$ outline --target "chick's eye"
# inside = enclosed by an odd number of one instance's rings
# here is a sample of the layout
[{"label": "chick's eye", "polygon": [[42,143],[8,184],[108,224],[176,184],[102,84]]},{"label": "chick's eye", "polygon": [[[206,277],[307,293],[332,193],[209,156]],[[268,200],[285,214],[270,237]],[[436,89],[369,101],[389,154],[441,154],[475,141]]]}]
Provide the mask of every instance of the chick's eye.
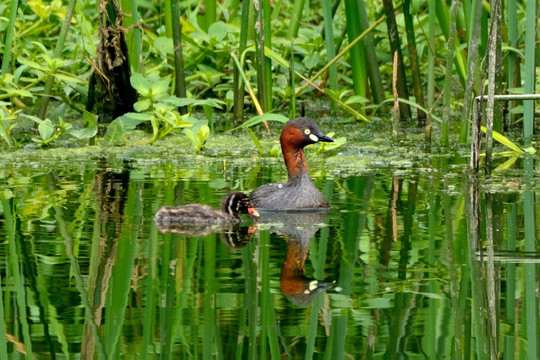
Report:
[{"label": "chick's eye", "polygon": [[307,136],[308,135],[310,134],[310,129],[305,129],[304,132]]}]

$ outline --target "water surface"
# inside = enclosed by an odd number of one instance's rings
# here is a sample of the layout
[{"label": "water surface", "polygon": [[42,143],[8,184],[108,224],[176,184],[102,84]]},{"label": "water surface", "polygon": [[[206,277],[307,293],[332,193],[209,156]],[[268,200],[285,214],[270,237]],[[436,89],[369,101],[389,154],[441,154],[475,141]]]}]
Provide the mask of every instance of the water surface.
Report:
[{"label": "water surface", "polygon": [[[522,358],[537,359],[539,339],[537,227],[538,172],[534,167],[535,158],[517,161],[512,170],[496,171],[495,176],[475,184],[468,173],[467,147],[446,149],[426,148],[410,134],[410,140],[394,147],[385,136],[351,134],[346,126],[338,136],[347,136],[347,145],[316,155],[313,147],[307,154],[313,180],[330,201],[330,211],[307,214],[265,214],[255,222],[247,217],[240,227],[213,233],[207,230],[158,229],[151,219],[160,206],[202,202],[216,207],[229,191],[249,191],[262,184],[286,179],[280,156],[260,156],[246,135],[222,136],[210,141],[201,155],[194,156],[181,135],[153,146],[112,149],[88,148],[69,153],[64,149],[6,154],[0,169],[0,228],[3,240],[0,246],[1,303],[0,326],[7,330],[0,337],[0,352],[12,358],[63,358],[154,359],[375,358]],[[275,137],[262,142],[269,150],[276,147]]]}]

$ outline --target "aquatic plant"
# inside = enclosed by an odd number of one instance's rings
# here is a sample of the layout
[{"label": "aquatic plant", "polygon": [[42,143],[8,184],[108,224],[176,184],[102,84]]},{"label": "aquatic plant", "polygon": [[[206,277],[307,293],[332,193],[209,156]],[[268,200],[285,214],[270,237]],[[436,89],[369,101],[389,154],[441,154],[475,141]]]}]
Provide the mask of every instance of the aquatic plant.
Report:
[{"label": "aquatic plant", "polygon": [[[310,100],[325,94],[331,101],[332,110],[345,109],[344,121],[369,119],[380,106],[379,114],[387,115],[385,99],[391,98],[392,56],[394,50],[399,50],[397,84],[401,118],[416,117],[420,120],[426,115],[425,139],[443,144],[458,135],[461,142],[468,141],[472,107],[472,94],[484,92],[481,77],[488,41],[487,22],[495,4],[476,2],[476,6],[451,6],[449,1],[406,2],[396,6],[390,1],[383,1],[382,6],[364,1],[323,1],[322,5],[300,1],[214,2],[188,2],[168,1],[162,4],[126,0],[119,2],[127,42],[127,58],[131,72],[173,83],[168,92],[180,99],[219,99],[226,104],[220,111],[233,110],[237,119],[259,107],[265,112],[281,113],[287,106],[296,107],[296,99]],[[6,19],[4,40],[0,48],[2,55],[0,100],[7,101],[11,112],[56,120],[51,114],[56,107],[45,104],[62,102],[68,106],[62,116],[69,124],[79,122],[86,102],[93,95],[88,90],[90,75],[97,67],[94,61],[99,37],[97,21],[101,11],[95,2],[84,2],[75,7],[71,0],[66,8],[59,0],[47,5],[41,0],[30,1],[24,8],[18,1],[1,0],[0,15]],[[504,94],[534,91],[536,8],[522,0],[508,2],[507,16],[497,31],[499,35],[508,33],[495,52],[499,62],[496,75],[497,82],[506,86],[495,90]],[[146,121],[152,123],[153,141],[171,132],[170,128],[181,128],[191,110],[180,107],[180,117],[166,115],[168,108],[140,110],[148,99],[143,97],[136,110],[129,115],[131,123],[115,114],[110,120],[118,121],[110,128],[132,129],[132,123]],[[504,126],[521,126],[523,116],[527,143],[532,135],[531,115],[538,106],[529,101],[524,112],[515,111],[521,105],[515,102],[505,104],[509,116],[495,116],[494,129],[502,133]],[[201,104],[212,129],[211,105]],[[432,137],[433,126],[442,130],[438,139]],[[242,71],[236,65],[231,53],[238,54]],[[446,116],[441,125],[432,122],[433,118]],[[244,95],[248,85],[252,88],[249,100]],[[12,126],[20,126],[16,117]],[[147,115],[153,111],[154,122]],[[105,61],[121,61],[112,57]],[[178,81],[183,76],[185,83]]]}]

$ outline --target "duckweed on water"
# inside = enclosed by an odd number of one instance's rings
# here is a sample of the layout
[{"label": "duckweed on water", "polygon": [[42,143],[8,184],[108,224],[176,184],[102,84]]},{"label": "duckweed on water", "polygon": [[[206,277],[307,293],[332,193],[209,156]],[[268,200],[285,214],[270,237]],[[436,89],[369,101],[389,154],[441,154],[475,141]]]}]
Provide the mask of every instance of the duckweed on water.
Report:
[{"label": "duckweed on water", "polygon": [[[47,171],[56,169],[99,168],[104,160],[108,167],[122,169],[127,161],[133,169],[157,169],[169,164],[172,172],[188,168],[196,168],[195,164],[222,162],[225,169],[229,166],[247,168],[256,164],[276,165],[283,163],[279,149],[279,130],[277,124],[272,124],[274,133],[270,136],[258,129],[261,145],[268,152],[264,155],[260,154],[250,137],[241,130],[230,133],[209,135],[200,153],[194,152],[188,139],[182,133],[172,134],[152,144],[107,147],[99,146],[64,147],[44,149],[32,148],[4,152],[0,164],[0,169],[30,169],[34,171]],[[467,172],[469,149],[468,145],[445,148],[435,145],[427,147],[424,142],[422,133],[408,132],[398,144],[394,144],[388,133],[388,124],[382,120],[365,126],[329,123],[328,118],[318,120],[324,132],[334,131],[336,137],[346,136],[347,140],[345,144],[335,149],[316,154],[314,145],[305,149],[312,176],[316,177],[327,172],[341,176],[359,175],[379,172],[383,170],[392,172],[395,176],[406,176],[412,173],[429,173],[431,169],[430,161],[449,161],[448,167],[457,173]],[[136,130],[124,134],[128,144],[142,144],[149,135],[143,131]],[[507,172],[497,172],[496,176],[503,178],[512,173],[510,168]],[[499,180],[495,179],[496,186],[507,188]],[[278,168],[286,176],[283,165]],[[507,190],[516,189],[515,185]]]}]

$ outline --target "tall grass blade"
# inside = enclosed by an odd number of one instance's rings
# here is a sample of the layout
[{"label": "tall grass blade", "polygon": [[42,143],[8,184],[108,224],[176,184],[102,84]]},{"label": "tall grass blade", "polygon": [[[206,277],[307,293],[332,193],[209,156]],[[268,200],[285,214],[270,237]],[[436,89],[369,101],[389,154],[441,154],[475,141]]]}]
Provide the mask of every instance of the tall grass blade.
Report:
[{"label": "tall grass blade", "polygon": [[[398,53],[397,60],[397,89],[399,98],[405,99],[409,99],[409,91],[408,91],[403,60],[403,56],[401,50],[400,38],[397,26],[395,15],[394,6],[392,0],[383,0],[383,6],[386,17],[387,28],[392,54],[396,52]],[[409,106],[406,104],[400,104],[400,111],[401,119],[411,119],[411,112]]]},{"label": "tall grass blade", "polygon": [[[515,347],[513,335],[515,333],[516,319],[516,311],[515,307],[516,303],[515,295],[516,287],[516,264],[510,263],[506,265],[506,286],[504,292],[505,304],[505,323],[510,326],[509,333],[505,336],[504,351],[507,354],[515,354]],[[506,219],[507,223],[506,244],[506,250],[514,252],[516,250],[517,230],[517,213],[516,196],[512,194],[509,198],[510,207]],[[509,356],[506,358],[513,360],[513,356]]]},{"label": "tall grass blade", "polygon": [[17,15],[19,4],[19,0],[11,0],[11,5],[9,13],[9,19],[4,40],[4,50],[2,62],[2,66],[0,70],[0,75],[3,75],[9,72],[9,67],[11,62],[12,50],[12,44],[15,31],[15,23]]},{"label": "tall grass blade", "polygon": [[[52,56],[55,58],[59,58],[61,55],[68,30],[70,25],[74,10],[76,0],[70,0],[68,4],[66,15],[63,21],[62,25],[56,46]],[[51,74],[47,79],[45,86],[41,103],[38,112],[37,116],[42,119],[45,119],[46,112],[55,78]]]},{"label": "tall grass blade", "polygon": [[444,102],[443,119],[441,131],[441,139],[440,141],[441,145],[448,145],[448,137],[449,117],[452,112],[451,103],[452,100],[453,68],[455,44],[456,23],[458,4],[458,0],[452,0],[448,38],[447,48],[445,76],[444,89]]},{"label": "tall grass blade", "polygon": [[427,86],[427,104],[429,111],[427,116],[425,130],[425,140],[427,143],[431,143],[432,137],[432,111],[434,106],[435,96],[435,60],[436,56],[435,49],[436,14],[435,10],[436,6],[436,0],[428,0],[428,47],[430,51],[428,53],[428,63]]},{"label": "tall grass blade", "polygon": [[[410,0],[403,0],[403,10],[407,40],[407,44],[409,53],[409,57],[411,65],[411,72],[412,76],[413,90],[417,103],[423,107],[425,107],[424,97],[423,93],[422,80],[420,74],[420,67],[419,67],[417,51],[413,20],[412,16],[410,12],[411,2]],[[425,123],[426,119],[426,113],[422,111],[417,112],[419,125]]]},{"label": "tall grass blade", "polygon": [[[181,38],[181,28],[179,6],[179,0],[166,0],[169,4],[171,11],[170,15],[172,28],[172,34],[174,50],[175,87],[175,95],[180,98],[186,98],[186,90],[184,68],[183,52]],[[180,107],[179,111],[182,115],[187,113],[187,107]]]},{"label": "tall grass blade", "polygon": [[491,172],[493,139],[493,131],[495,112],[495,99],[497,64],[497,46],[500,46],[500,15],[501,7],[500,0],[496,0],[492,2],[491,13],[491,22],[488,49],[488,84],[487,82],[488,95],[486,113],[486,149],[485,168],[486,176],[490,176]]},{"label": "tall grass blade", "polygon": [[125,216],[131,219],[122,224],[122,230],[118,243],[117,253],[111,279],[111,284],[106,296],[106,319],[104,336],[106,352],[110,358],[118,358],[120,351],[120,340],[125,319],[125,315],[128,304],[128,297],[131,287],[132,272],[134,267],[137,242],[141,220],[142,206],[142,182],[134,182],[134,186],[129,186],[127,197],[128,200],[125,207]]},{"label": "tall grass blade", "polygon": [[[536,46],[535,35],[538,29],[538,21],[537,12],[538,4],[533,1],[526,1],[526,8],[525,41],[525,54],[524,77],[524,90],[526,94],[530,94],[534,93],[536,80],[535,71],[535,58]],[[524,143],[525,147],[530,146],[532,141],[534,120],[534,103],[531,101],[524,101],[524,122],[523,127]]]},{"label": "tall grass blade", "polygon": [[203,298],[203,314],[204,314],[202,327],[204,336],[203,337],[203,359],[211,359],[216,352],[216,329],[218,328],[216,316],[216,312],[217,310],[215,306],[216,302],[216,243],[215,234],[205,239],[206,240],[204,248],[204,282],[205,286]]},{"label": "tall grass blade", "polygon": [[272,81],[271,76],[271,62],[269,62],[265,55],[265,44],[268,44],[268,47],[271,48],[270,31],[271,24],[266,22],[270,19],[270,13],[267,14],[269,7],[268,0],[256,0],[253,2],[255,15],[255,27],[256,59],[255,63],[257,72],[257,88],[258,98],[262,108],[265,112],[270,110],[272,101],[271,96],[271,85]]},{"label": "tall grass blade", "polygon": [[142,39],[141,28],[139,24],[140,17],[138,10],[139,7],[138,0],[122,0],[122,9],[125,14],[124,17],[124,25],[129,30],[126,35],[127,39],[128,53],[128,58],[132,72],[143,73],[142,52]]},{"label": "tall grass blade", "polygon": [[[365,97],[366,95],[366,88],[367,74],[365,60],[365,49],[362,42],[359,42],[350,49],[349,56],[349,62],[352,72],[352,78],[354,94]],[[349,41],[351,41],[358,37],[361,33],[360,20],[360,13],[357,0],[344,0],[345,5],[347,34]]]},{"label": "tall grass blade", "polygon": [[15,210],[12,199],[8,200],[2,200],[2,204],[4,211],[5,221],[8,237],[7,239],[9,255],[8,259],[13,280],[13,285],[15,292],[15,298],[19,319],[19,324],[23,339],[24,344],[24,348],[27,358],[33,358],[33,353],[32,342],[30,334],[30,321],[27,316],[27,299],[26,295],[25,282],[22,277],[23,272],[19,265],[21,261],[17,247],[20,235],[16,231],[16,223]]},{"label": "tall grass blade", "polygon": [[[369,80],[374,104],[380,105],[384,101],[385,97],[382,78],[380,73],[376,50],[373,42],[373,38],[370,33],[367,33],[363,41],[365,49],[367,73]],[[358,5],[360,18],[359,19],[361,27],[364,32],[370,27],[365,2],[364,0],[358,0]]]},{"label": "tall grass blade", "polygon": [[[295,85],[294,62],[294,39],[291,43],[290,51],[289,72],[289,93],[290,97],[289,112],[289,118],[296,118],[296,106]],[[332,109],[334,109],[334,103],[332,103]],[[337,86],[337,81],[336,84]]]},{"label": "tall grass blade", "polygon": [[481,34],[482,1],[476,1],[471,14],[471,19],[469,19],[471,31],[470,30],[469,48],[466,83],[464,97],[464,105],[460,124],[459,141],[461,143],[466,143],[469,133],[469,123],[472,113],[474,94],[480,94],[482,91],[482,87],[480,77],[480,60],[479,46]]},{"label": "tall grass blade", "polygon": [[297,36],[298,32],[300,19],[302,18],[302,12],[304,8],[305,0],[294,0],[294,6],[292,15],[290,18],[291,23],[290,23],[287,34],[287,39],[291,40]]},{"label": "tall grass blade", "polygon": [[[243,117],[244,103],[244,88],[243,79],[244,75],[240,74],[241,68],[234,66],[233,81],[234,103],[234,115],[235,119],[240,119]],[[240,35],[238,53],[243,54],[246,48],[248,35],[250,12],[250,1],[243,1],[242,4],[241,20]]]},{"label": "tall grass blade", "polygon": [[215,0],[205,0],[204,3],[205,5],[204,22],[203,28],[207,33],[209,28],[212,24],[216,22],[217,18],[217,1]]},{"label": "tall grass blade", "polygon": [[[264,77],[266,86],[265,89],[265,94],[267,106],[264,111],[269,111],[273,108],[272,103],[273,88],[272,65],[272,61],[270,57],[264,56],[265,65],[264,70]],[[262,0],[263,4],[263,9],[264,41],[263,46],[267,48],[272,48],[272,28],[271,15],[270,0]]]},{"label": "tall grass blade", "polygon": [[[327,61],[331,61],[335,56],[335,48],[333,30],[333,18],[331,6],[331,0],[323,0],[322,2],[324,23],[324,34],[327,56]],[[332,91],[337,91],[338,86],[337,77],[337,70],[336,65],[331,65],[328,70],[329,80],[329,86]],[[336,110],[336,106],[334,102],[331,103],[332,110]],[[294,90],[293,93],[293,98],[295,98],[294,95]],[[292,68],[291,73],[292,75]]]}]

